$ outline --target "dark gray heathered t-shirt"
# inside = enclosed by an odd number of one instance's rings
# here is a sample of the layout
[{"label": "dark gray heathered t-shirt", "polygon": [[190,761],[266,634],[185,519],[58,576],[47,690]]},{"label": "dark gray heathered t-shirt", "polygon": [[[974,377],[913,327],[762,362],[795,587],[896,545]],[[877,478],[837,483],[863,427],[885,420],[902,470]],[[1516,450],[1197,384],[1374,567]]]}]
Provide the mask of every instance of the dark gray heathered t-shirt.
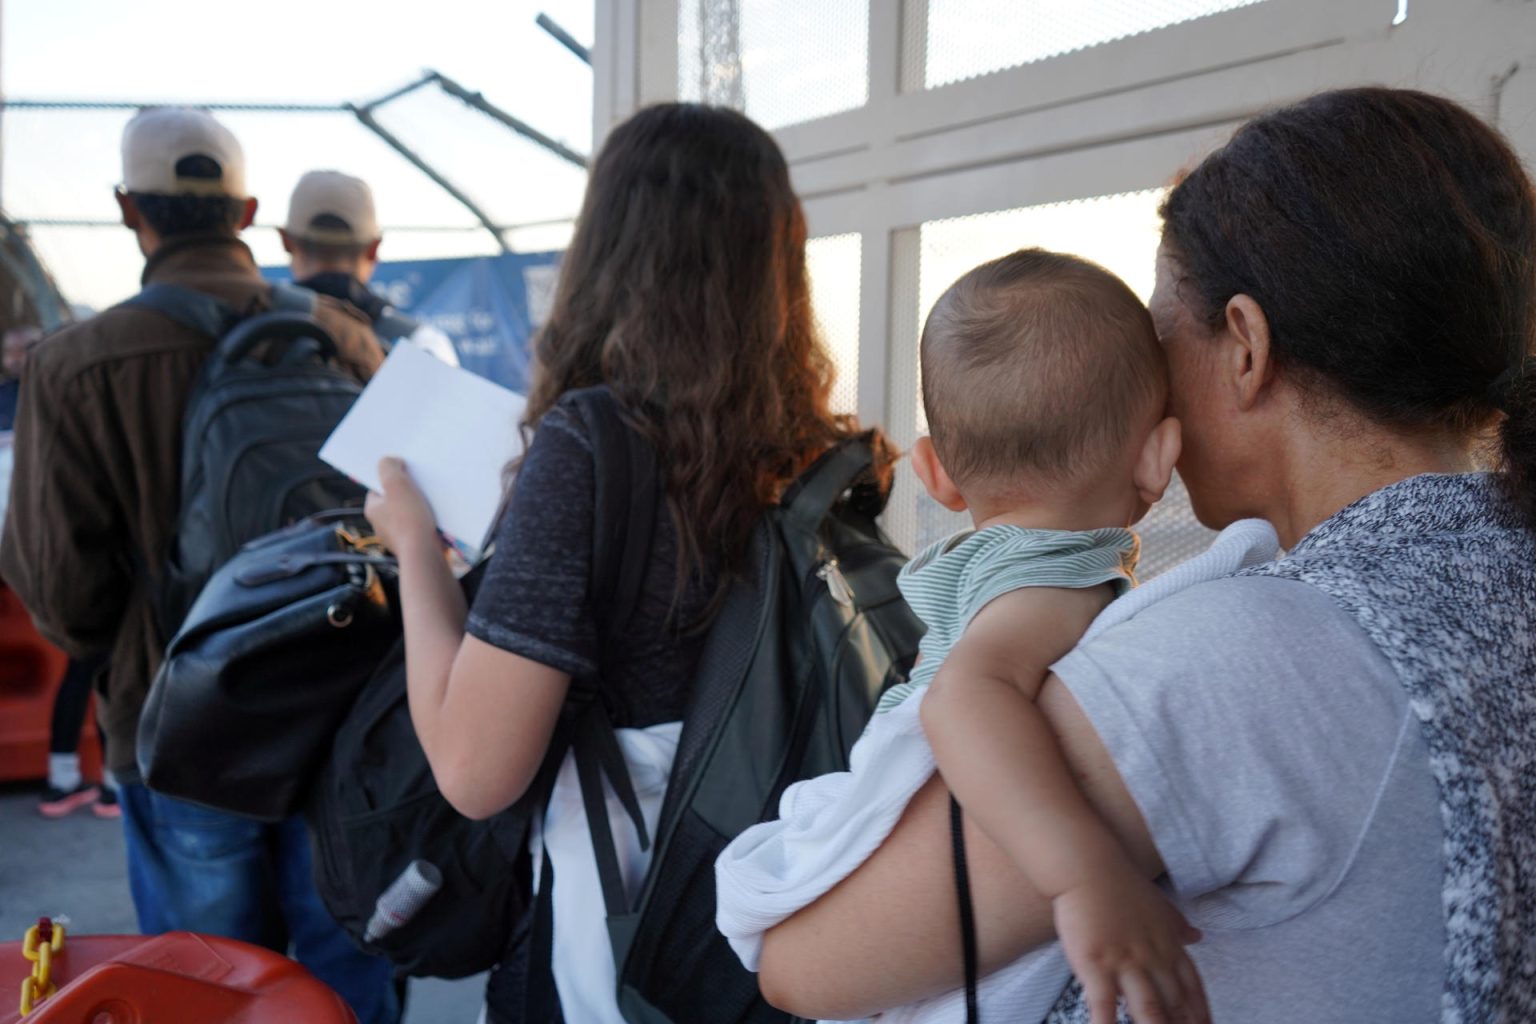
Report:
[{"label": "dark gray heathered t-shirt", "polygon": [[615,728],[637,728],[682,719],[704,636],[687,636],[672,624],[698,621],[714,579],[710,578],[689,587],[675,608],[677,535],[663,497],[659,497],[649,565],[635,614],[621,636],[602,637],[592,615],[590,596],[594,526],[595,477],[592,445],[585,425],[574,412],[558,405],[544,417],[518,472],[509,506],[495,534],[495,549],[469,615],[466,632],[490,644],[577,677],[600,676],[600,690]]}]

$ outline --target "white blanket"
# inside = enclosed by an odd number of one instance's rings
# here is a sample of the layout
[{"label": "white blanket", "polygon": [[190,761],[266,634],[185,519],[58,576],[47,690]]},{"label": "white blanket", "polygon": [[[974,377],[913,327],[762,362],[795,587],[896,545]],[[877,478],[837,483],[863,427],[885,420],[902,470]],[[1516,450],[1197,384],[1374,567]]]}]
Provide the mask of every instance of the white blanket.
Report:
[{"label": "white blanket", "polygon": [[[874,717],[850,754],[850,770],[806,780],[788,788],[781,799],[779,819],[754,826],[737,837],[717,858],[717,926],[749,970],[757,970],[764,932],[818,899],[860,865],[884,841],[914,795],[930,778],[936,765],[919,720],[920,694],[886,713]],[[1205,552],[1112,602],[1085,633],[1085,641],[1178,591],[1275,558],[1279,545],[1273,528],[1262,520],[1244,520],[1227,527]],[[981,981],[977,992],[983,1020],[1043,1021],[1071,975],[1056,943],[1029,954]],[[882,1024],[964,1020],[963,992],[956,991],[880,1014]]]}]

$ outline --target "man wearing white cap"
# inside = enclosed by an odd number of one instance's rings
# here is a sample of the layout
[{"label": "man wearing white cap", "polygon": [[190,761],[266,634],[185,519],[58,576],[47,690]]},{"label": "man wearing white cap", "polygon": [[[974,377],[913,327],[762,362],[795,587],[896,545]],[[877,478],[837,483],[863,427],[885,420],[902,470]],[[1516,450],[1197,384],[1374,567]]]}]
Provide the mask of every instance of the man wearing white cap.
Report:
[{"label": "man wearing white cap", "polygon": [[[0,574],[26,604],[42,634],[76,658],[109,655],[99,712],[107,744],[108,766],[119,781],[131,889],[141,929],[147,933],[181,929],[225,935],[286,950],[291,941],[297,958],[344,997],[365,1024],[398,1020],[399,1007],[387,962],[359,953],[323,908],[311,880],[307,836],[299,819],[266,826],[149,792],[138,776],[135,742],[139,717],[166,640],[151,608],[178,519],[183,415],[192,389],[216,339],[131,300],[47,338],[31,355],[15,424],[13,495],[0,548]],[[116,194],[124,225],[134,232],[146,260],[142,283],[178,286],[218,300],[238,316],[271,309],[272,293],[238,234],[251,223],[257,204],[245,189],[243,152],[234,136],[207,112],[182,107],[143,110],[128,123],[122,139],[123,182]],[[384,357],[365,320],[342,304],[323,298],[313,312],[336,340],[342,366],[360,379],[368,378]]]},{"label": "man wearing white cap", "polygon": [[386,347],[405,337],[454,366],[459,359],[450,339],[439,330],[405,315],[367,287],[377,266],[381,236],[371,190],[364,180],[333,170],[313,170],[302,176],[292,193],[286,227],[279,229],[285,251],[290,254],[293,279],[299,285],[351,304],[368,317]]}]

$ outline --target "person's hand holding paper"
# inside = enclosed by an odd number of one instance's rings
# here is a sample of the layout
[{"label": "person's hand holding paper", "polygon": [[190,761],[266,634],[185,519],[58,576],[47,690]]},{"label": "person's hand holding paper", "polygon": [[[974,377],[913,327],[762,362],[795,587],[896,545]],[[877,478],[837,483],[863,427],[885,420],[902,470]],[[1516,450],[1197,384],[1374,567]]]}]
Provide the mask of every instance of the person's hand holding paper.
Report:
[{"label": "person's hand holding paper", "polygon": [[[438,529],[465,546],[478,551],[486,544],[502,499],[504,466],[523,449],[518,425],[526,402],[521,396],[460,368],[449,366],[408,342],[400,342],[320,451],[322,459],[389,500],[370,498],[369,515],[390,544],[390,534],[421,530],[416,520],[429,512]],[[381,478],[381,461],[393,457],[404,465],[389,469],[390,480]],[[377,509],[383,522],[373,518]]]},{"label": "person's hand holding paper", "polygon": [[390,455],[379,461],[377,471],[380,483],[378,489],[369,491],[365,507],[365,514],[375,533],[388,549],[398,555],[408,543],[421,542],[436,546],[440,544],[431,505],[411,476],[403,460]]}]

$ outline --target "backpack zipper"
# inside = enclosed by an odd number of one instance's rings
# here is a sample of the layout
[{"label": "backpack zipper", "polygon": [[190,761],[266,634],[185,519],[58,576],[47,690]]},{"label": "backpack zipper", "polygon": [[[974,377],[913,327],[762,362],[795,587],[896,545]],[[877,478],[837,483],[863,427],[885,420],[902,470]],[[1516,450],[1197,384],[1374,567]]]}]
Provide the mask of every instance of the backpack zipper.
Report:
[{"label": "backpack zipper", "polygon": [[844,607],[852,608],[855,602],[853,592],[841,570],[839,561],[835,556],[828,559],[815,570],[815,575],[826,584],[829,594],[835,602]]}]

